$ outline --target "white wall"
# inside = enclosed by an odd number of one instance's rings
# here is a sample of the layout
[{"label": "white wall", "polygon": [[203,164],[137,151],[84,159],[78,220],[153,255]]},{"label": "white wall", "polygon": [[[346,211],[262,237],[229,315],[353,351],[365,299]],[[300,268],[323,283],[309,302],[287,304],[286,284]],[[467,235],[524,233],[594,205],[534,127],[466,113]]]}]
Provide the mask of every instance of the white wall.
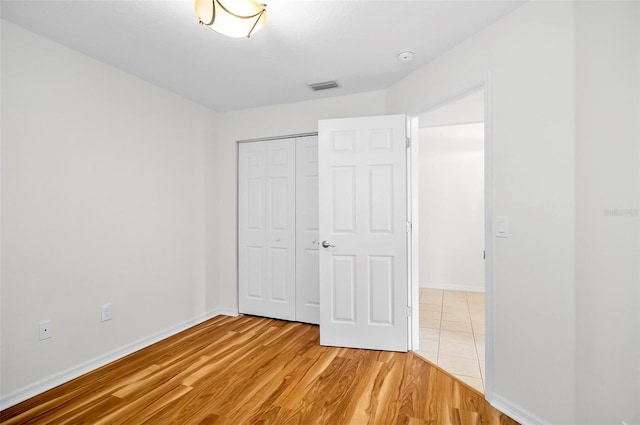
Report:
[{"label": "white wall", "polygon": [[485,95],[484,90],[480,89],[456,99],[449,101],[444,104],[428,110],[419,116],[419,122],[420,128],[443,126],[447,125],[477,123],[484,121],[484,101]]},{"label": "white wall", "polygon": [[[2,211],[1,395],[5,399],[19,390],[188,321],[200,318],[217,305],[216,283],[204,274],[215,270],[215,261],[206,266],[205,222],[205,173],[212,174],[205,166],[205,153],[215,156],[215,147],[205,148],[205,141],[215,136],[215,113],[106,65],[3,21],[2,26]],[[52,319],[53,338],[38,342],[38,321]],[[112,302],[113,321],[100,322],[100,304]]]},{"label": "white wall", "polygon": [[406,112],[418,114],[448,97],[485,80],[489,80],[488,95],[494,100],[486,121],[493,133],[494,214],[510,217],[510,239],[493,239],[493,290],[487,294],[493,307],[486,320],[493,331],[487,342],[487,351],[493,353],[493,368],[488,395],[491,401],[507,408],[525,422],[575,423],[574,330],[574,121],[573,4],[564,2],[529,2],[388,89],[387,108],[388,113]]},{"label": "white wall", "polygon": [[623,418],[629,423],[640,423],[640,390],[637,370],[640,366],[640,348],[637,335],[640,322],[638,299],[638,194],[640,98],[638,94],[640,83],[639,2],[580,2],[575,5],[576,137],[576,330],[577,422],[583,424],[619,423]]},{"label": "white wall", "polygon": [[487,122],[493,132],[494,214],[510,216],[510,239],[494,239],[492,306],[493,350],[492,402],[517,414],[517,418],[529,423],[640,423],[639,361],[638,232],[639,56],[639,3],[608,1],[604,2],[530,2],[391,88],[387,100],[388,112],[417,112],[478,81],[487,80],[492,107]]},{"label": "white wall", "polygon": [[484,286],[484,124],[452,125],[420,129],[420,168],[419,173],[420,231],[420,287],[484,292]]},{"label": "white wall", "polygon": [[313,132],[317,132],[317,120],[324,119],[384,114],[385,104],[385,92],[379,91],[356,95],[344,96],[291,104],[279,105],[225,113],[220,114],[219,150],[218,155],[218,178],[220,182],[219,199],[219,260],[220,304],[223,309],[237,310],[237,141],[242,140]]}]

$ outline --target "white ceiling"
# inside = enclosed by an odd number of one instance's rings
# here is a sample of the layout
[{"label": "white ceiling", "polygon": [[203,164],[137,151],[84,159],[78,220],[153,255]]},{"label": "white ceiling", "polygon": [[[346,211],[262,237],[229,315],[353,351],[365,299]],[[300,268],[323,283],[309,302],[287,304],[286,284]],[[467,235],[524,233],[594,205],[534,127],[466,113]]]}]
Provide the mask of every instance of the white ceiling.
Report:
[{"label": "white ceiling", "polygon": [[[192,1],[112,1],[61,1],[1,0],[2,18],[49,38],[217,111],[224,111],[384,89],[496,20],[520,6],[524,1],[509,0],[489,1],[436,0],[390,1],[356,0],[347,1],[331,0],[267,0],[268,21],[264,29],[248,39],[228,38],[199,25],[194,13]],[[310,90],[307,84],[337,79],[342,87],[317,93]],[[415,51],[414,62],[400,63],[395,55],[406,48]]]}]

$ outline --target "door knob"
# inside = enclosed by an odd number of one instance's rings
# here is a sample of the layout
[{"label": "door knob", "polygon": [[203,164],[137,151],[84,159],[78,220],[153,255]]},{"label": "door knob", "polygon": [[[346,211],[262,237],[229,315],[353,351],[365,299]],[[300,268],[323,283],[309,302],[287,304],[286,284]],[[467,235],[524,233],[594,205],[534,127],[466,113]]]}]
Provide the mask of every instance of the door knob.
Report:
[{"label": "door knob", "polygon": [[336,246],[331,244],[326,240],[322,242],[322,247],[325,248],[334,247]]}]

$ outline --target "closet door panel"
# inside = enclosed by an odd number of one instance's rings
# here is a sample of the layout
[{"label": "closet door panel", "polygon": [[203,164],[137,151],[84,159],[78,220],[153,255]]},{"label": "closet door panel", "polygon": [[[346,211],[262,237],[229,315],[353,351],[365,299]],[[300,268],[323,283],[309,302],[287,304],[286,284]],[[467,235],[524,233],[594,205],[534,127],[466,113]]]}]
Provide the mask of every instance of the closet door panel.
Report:
[{"label": "closet door panel", "polygon": [[238,150],[239,165],[238,180],[238,242],[239,312],[243,313],[289,320],[295,320],[295,154],[295,139],[273,140],[275,141],[240,143]]},{"label": "closet door panel", "polygon": [[318,136],[297,138],[296,143],[296,321],[319,324],[319,310],[318,223]]}]

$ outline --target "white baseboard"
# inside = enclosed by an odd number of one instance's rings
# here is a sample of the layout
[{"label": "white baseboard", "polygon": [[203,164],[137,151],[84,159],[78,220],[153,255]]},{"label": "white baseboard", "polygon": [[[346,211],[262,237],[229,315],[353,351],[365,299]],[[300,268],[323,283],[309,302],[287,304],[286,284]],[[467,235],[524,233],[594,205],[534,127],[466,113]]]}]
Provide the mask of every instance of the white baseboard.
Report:
[{"label": "white baseboard", "polygon": [[548,422],[538,417],[534,414],[522,408],[509,400],[493,393],[490,402],[493,407],[497,409],[523,425],[541,425],[548,424]]},{"label": "white baseboard", "polygon": [[216,312],[216,316],[218,315],[222,315],[234,317],[240,315],[238,309],[217,309]]},{"label": "white baseboard", "polygon": [[213,311],[171,327],[165,330],[133,342],[119,349],[110,352],[85,362],[22,388],[5,396],[0,397],[0,411],[19,403],[78,377],[142,349],[212,318],[220,315],[237,316],[239,312],[232,310],[218,309]]},{"label": "white baseboard", "polygon": [[474,285],[463,285],[447,284],[425,283],[420,282],[420,288],[435,289],[439,289],[456,291],[477,292],[485,292],[484,286]]}]

